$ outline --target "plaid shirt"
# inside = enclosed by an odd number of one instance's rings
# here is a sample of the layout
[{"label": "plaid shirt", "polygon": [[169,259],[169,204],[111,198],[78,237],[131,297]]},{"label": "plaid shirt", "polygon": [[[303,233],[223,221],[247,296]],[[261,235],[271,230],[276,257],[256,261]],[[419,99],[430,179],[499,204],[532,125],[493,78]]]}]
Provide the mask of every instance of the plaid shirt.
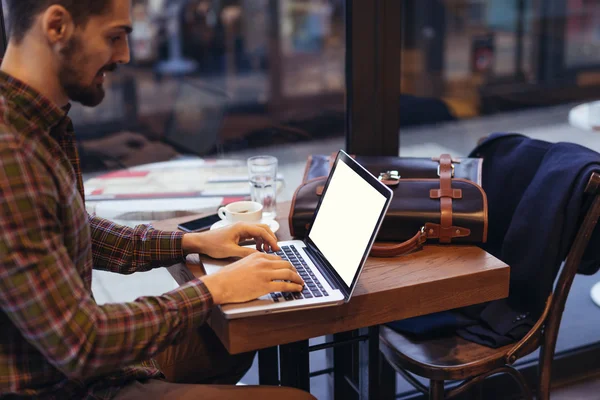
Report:
[{"label": "plaid shirt", "polygon": [[44,398],[82,398],[105,399],[114,397],[120,388],[131,380],[163,377],[150,361],[152,357],[205,321],[212,306],[212,298],[202,281],[196,280],[159,297],[140,298],[133,303],[97,305],[91,293],[92,267],[120,273],[132,273],[183,260],[182,233],[157,231],[145,225],[130,229],[87,214],[84,206],[83,187],[72,124],[67,115],[68,109],[61,109],[20,81],[0,72],[0,396],[8,394],[29,395]]}]

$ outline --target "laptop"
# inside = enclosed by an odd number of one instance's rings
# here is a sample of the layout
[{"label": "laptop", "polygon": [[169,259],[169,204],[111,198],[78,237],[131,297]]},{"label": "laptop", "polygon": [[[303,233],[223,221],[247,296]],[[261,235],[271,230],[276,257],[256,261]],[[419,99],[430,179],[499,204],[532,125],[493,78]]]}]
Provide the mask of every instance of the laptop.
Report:
[{"label": "laptop", "polygon": [[[258,315],[296,310],[338,305],[349,301],[356,287],[360,275],[392,198],[393,192],[343,151],[339,151],[325,186],[312,223],[305,239],[279,242],[281,250],[276,254],[292,263],[305,282],[305,287],[301,293],[271,293],[246,303],[221,305],[221,309],[227,319],[233,319]],[[231,261],[213,260],[204,263],[207,274],[214,273]],[[186,281],[194,278],[192,274],[182,270],[171,272],[176,279]]]},{"label": "laptop", "polygon": [[229,97],[227,93],[214,87],[191,80],[183,80],[178,82],[176,97],[171,113],[166,123],[165,132],[163,140],[182,153],[204,156],[215,152],[219,153],[221,147],[220,132],[227,108]]}]

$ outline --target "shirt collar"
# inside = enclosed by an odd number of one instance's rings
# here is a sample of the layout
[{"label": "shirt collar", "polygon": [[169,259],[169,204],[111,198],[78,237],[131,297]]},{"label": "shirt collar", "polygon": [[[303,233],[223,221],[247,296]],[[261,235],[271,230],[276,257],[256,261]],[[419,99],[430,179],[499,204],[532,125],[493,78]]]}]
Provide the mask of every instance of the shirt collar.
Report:
[{"label": "shirt collar", "polygon": [[25,83],[1,71],[0,72],[0,96],[4,96],[8,102],[14,104],[23,114],[28,119],[36,123],[45,130],[50,130],[57,125],[66,117],[71,105],[69,104],[63,107],[59,107],[47,98]]}]

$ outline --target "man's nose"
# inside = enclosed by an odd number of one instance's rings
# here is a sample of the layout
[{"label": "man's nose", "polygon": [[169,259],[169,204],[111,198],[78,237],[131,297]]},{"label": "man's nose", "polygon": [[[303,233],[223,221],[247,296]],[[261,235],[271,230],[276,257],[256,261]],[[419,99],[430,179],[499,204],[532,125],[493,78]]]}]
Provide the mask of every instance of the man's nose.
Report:
[{"label": "man's nose", "polygon": [[115,53],[113,58],[113,62],[119,64],[128,64],[130,61],[130,53],[129,42],[127,38],[125,39],[127,40],[122,41],[122,45],[118,47],[117,51]]}]

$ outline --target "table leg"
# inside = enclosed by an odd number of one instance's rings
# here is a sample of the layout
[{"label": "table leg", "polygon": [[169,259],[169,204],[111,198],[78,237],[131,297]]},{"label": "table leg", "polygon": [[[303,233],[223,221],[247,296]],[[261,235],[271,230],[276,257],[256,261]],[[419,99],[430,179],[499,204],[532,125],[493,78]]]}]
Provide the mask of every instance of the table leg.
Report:
[{"label": "table leg", "polygon": [[368,334],[369,339],[359,343],[359,363],[360,367],[359,384],[360,399],[379,399],[379,379],[380,369],[379,356],[379,326],[360,329],[361,334]]},{"label": "table leg", "polygon": [[[359,398],[346,379],[352,380],[353,376],[353,348],[358,348],[358,343],[341,346],[332,347],[334,374],[333,372],[334,396],[335,399],[343,399],[350,400]],[[354,331],[348,331],[334,334],[332,340],[336,343],[348,341],[354,337]]]},{"label": "table leg", "polygon": [[280,373],[282,386],[293,387],[309,392],[310,390],[310,380],[309,353],[308,349],[309,345],[308,339],[297,342],[280,346],[279,350],[280,356]]},{"label": "table leg", "polygon": [[271,348],[262,349],[258,351],[259,373],[259,384],[262,385],[279,386],[279,376],[278,347],[269,347]]}]

